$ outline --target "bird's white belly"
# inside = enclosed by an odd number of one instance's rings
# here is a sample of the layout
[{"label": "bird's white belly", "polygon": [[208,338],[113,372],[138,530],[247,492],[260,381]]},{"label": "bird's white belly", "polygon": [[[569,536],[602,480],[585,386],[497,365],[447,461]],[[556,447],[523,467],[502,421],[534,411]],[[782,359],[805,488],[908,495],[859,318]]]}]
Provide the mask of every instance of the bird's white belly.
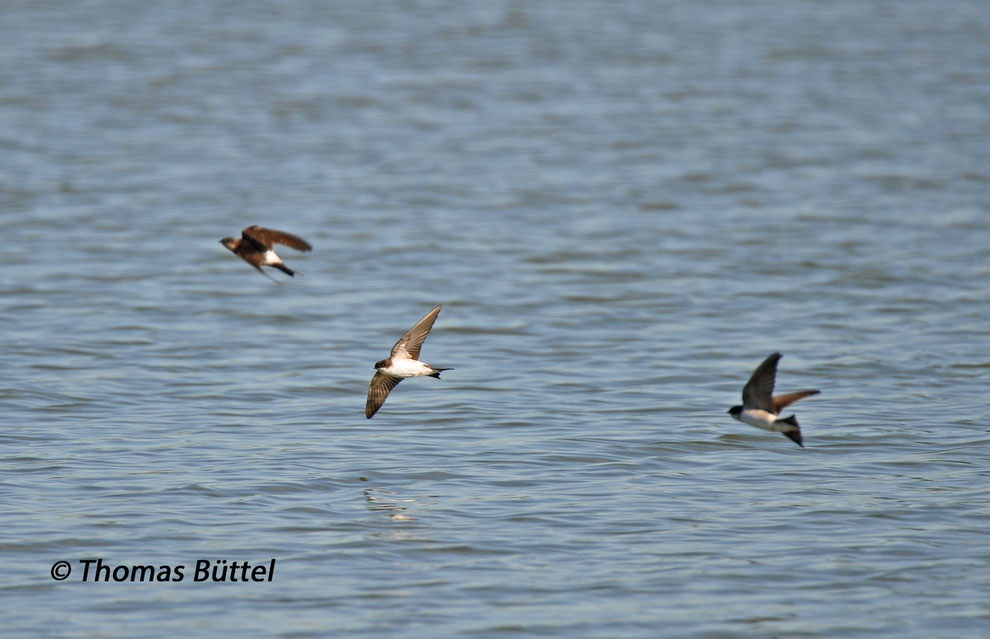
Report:
[{"label": "bird's white belly", "polygon": [[420,376],[427,375],[434,371],[431,367],[417,360],[394,358],[393,356],[390,367],[379,369],[382,373],[401,378]]},{"label": "bird's white belly", "polygon": [[264,253],[263,260],[263,264],[267,265],[271,265],[280,264],[282,261],[275,253],[273,250],[268,250]]},{"label": "bird's white belly", "polygon": [[777,420],[777,416],[767,411],[759,409],[745,409],[740,415],[740,421],[755,427],[767,430],[775,430],[774,425]]}]

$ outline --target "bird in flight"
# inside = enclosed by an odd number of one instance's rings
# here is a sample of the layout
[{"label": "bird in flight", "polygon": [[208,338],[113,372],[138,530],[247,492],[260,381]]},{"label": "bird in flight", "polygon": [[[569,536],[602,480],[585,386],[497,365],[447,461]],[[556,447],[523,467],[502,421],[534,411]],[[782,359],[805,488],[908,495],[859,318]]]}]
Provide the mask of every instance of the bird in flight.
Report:
[{"label": "bird in flight", "polygon": [[295,272],[283,263],[282,259],[273,251],[274,244],[282,244],[300,251],[310,251],[312,248],[310,244],[296,235],[268,228],[253,225],[243,229],[241,238],[226,237],[220,240],[222,244],[266,276],[260,266],[270,266],[278,269],[293,277]]},{"label": "bird in flight", "polygon": [[803,439],[801,431],[795,414],[785,418],[779,417],[780,411],[785,407],[807,396],[818,394],[820,390],[805,390],[777,396],[773,396],[778,361],[782,358],[782,353],[773,353],[756,369],[742,391],[743,404],[731,407],[728,413],[741,422],[763,429],[781,433],[803,448]]},{"label": "bird in flight", "polygon": [[440,379],[439,373],[450,368],[436,368],[418,360],[421,348],[443,306],[439,304],[425,316],[394,344],[389,358],[377,362],[374,367],[376,371],[371,381],[366,403],[365,416],[369,419],[378,411],[391,391],[402,379],[420,376],[428,376]]}]

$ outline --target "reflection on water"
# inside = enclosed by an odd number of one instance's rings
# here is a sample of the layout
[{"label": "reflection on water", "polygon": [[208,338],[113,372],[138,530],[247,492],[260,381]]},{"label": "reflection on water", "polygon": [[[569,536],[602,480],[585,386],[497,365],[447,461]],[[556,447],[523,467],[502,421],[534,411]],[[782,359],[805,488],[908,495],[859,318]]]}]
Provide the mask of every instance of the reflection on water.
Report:
[{"label": "reflection on water", "polygon": [[391,520],[402,521],[413,521],[416,519],[405,514],[407,508],[401,504],[415,503],[416,499],[402,499],[390,496],[398,494],[388,490],[376,488],[363,490],[367,507],[369,511],[386,513]]}]

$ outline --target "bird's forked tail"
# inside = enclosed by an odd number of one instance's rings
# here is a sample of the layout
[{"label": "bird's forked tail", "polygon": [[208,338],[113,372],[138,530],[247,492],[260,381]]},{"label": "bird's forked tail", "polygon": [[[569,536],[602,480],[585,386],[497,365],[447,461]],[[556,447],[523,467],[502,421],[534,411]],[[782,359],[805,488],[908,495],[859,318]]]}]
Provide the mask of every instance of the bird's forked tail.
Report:
[{"label": "bird's forked tail", "polygon": [[803,437],[795,414],[785,418],[779,418],[775,423],[781,433],[803,448]]}]

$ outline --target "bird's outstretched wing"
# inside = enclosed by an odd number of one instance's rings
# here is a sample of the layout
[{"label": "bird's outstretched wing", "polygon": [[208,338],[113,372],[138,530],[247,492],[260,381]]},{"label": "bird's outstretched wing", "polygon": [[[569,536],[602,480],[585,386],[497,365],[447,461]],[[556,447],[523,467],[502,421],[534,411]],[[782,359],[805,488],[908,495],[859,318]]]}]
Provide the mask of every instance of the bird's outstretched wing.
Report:
[{"label": "bird's outstretched wing", "polygon": [[425,316],[403,336],[398,340],[391,350],[391,357],[396,356],[411,359],[418,360],[422,345],[429,333],[443,305],[438,305]]},{"label": "bird's outstretched wing", "polygon": [[773,394],[778,361],[782,357],[781,353],[773,353],[755,370],[742,392],[743,406],[764,410],[776,414],[774,409]]},{"label": "bird's outstretched wing", "polygon": [[242,230],[242,237],[267,249],[271,249],[275,243],[282,244],[301,251],[309,251],[313,248],[308,242],[295,235],[277,230],[264,228],[256,225],[252,225]]},{"label": "bird's outstretched wing", "polygon": [[370,419],[380,408],[391,391],[402,379],[376,372],[371,381],[366,403],[366,418]]},{"label": "bird's outstretched wing", "polygon": [[812,395],[819,394],[820,390],[804,390],[773,397],[774,412],[779,414],[782,409],[791,404],[805,397]]}]

